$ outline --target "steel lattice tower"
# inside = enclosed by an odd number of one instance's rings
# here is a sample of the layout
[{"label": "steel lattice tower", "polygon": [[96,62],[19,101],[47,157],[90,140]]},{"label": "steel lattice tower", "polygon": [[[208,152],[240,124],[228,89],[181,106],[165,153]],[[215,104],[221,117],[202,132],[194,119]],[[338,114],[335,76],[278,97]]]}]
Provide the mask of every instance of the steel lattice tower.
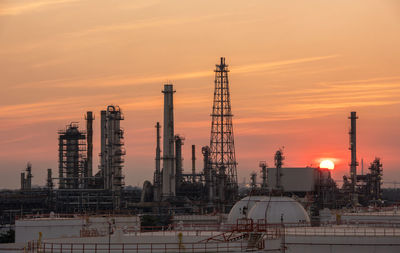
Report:
[{"label": "steel lattice tower", "polygon": [[225,187],[224,187],[226,192],[226,199],[236,198],[238,185],[237,184],[237,175],[234,140],[231,107],[228,76],[228,65],[225,64],[225,58],[221,57],[219,65],[216,65],[215,76],[215,85],[213,105],[211,133],[210,144],[210,152],[211,168],[217,172],[221,178],[226,175]]}]

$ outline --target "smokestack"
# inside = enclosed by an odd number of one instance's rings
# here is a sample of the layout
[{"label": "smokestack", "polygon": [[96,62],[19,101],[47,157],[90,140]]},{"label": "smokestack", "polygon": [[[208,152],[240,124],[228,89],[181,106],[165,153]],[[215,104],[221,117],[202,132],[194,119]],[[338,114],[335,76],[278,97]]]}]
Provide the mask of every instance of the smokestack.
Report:
[{"label": "smokestack", "polygon": [[350,137],[350,145],[349,149],[351,152],[350,174],[352,189],[353,194],[355,192],[356,184],[357,168],[358,164],[356,154],[356,120],[359,118],[356,116],[356,112],[351,112],[349,119],[351,120],[351,128],[349,133]]},{"label": "smokestack", "polygon": [[195,180],[195,172],[196,174],[195,163],[196,160],[195,155],[195,145],[192,145],[192,181],[194,184]]},{"label": "smokestack", "polygon": [[93,117],[93,113],[90,111],[88,111],[86,115],[86,120],[87,142],[87,173],[86,177],[91,177],[93,176],[93,172],[92,168],[93,164],[93,122],[94,118]]},{"label": "smokestack", "polygon": [[162,194],[163,198],[174,197],[175,195],[175,168],[174,141],[174,136],[173,97],[173,93],[174,93],[172,84],[165,84],[163,92],[164,94],[164,114],[163,149],[163,173]]}]

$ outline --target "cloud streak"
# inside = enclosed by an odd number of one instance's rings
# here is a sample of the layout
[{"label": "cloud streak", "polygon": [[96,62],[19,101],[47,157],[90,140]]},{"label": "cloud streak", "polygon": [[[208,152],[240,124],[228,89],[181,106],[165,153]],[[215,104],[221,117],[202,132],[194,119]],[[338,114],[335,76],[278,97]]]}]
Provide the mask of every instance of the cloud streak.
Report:
[{"label": "cloud streak", "polygon": [[19,4],[11,4],[10,6],[6,7],[2,7],[0,10],[0,16],[14,16],[40,10],[53,6],[69,3],[75,2],[79,2],[81,0],[45,0],[39,1],[41,0],[37,0],[35,1]]},{"label": "cloud streak", "polygon": [[[201,78],[213,76],[214,74],[213,70],[199,70],[201,71],[196,71],[154,76],[140,76],[136,77],[132,76],[112,76],[97,78],[93,78],[73,80],[54,80],[31,83],[27,83],[15,86],[20,88],[37,86],[39,84],[43,86],[54,87],[54,86],[67,88],[74,87],[80,87],[83,85],[97,87],[110,87],[127,86],[142,85],[152,83],[161,83],[166,81],[164,80],[171,80],[175,81],[180,80],[185,80]],[[282,61],[277,61],[246,65],[239,66],[231,68],[232,74],[237,75],[266,71],[280,68],[289,67],[300,64],[332,59],[334,58],[341,57],[338,55],[328,55],[326,56],[312,57],[293,59]]]}]

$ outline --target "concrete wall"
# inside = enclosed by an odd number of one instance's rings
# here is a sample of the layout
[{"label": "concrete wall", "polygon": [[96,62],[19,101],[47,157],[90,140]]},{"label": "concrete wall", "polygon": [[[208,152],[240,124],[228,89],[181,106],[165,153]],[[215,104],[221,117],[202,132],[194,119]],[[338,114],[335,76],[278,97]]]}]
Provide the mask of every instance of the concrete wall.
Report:
[{"label": "concrete wall", "polygon": [[120,228],[136,226],[140,228],[140,219],[136,216],[127,216],[125,217],[90,217],[68,218],[43,218],[23,220],[16,220],[15,227],[15,232],[16,242],[27,242],[33,240],[38,240],[40,231],[42,234],[42,239],[69,237],[79,237],[82,229],[96,230],[101,234],[106,234],[109,228],[109,222],[111,222],[113,228]]},{"label": "concrete wall", "polygon": [[353,253],[357,252],[368,253],[396,253],[400,252],[400,237],[377,237],[345,236],[330,236],[326,237],[322,236],[287,236],[286,241],[287,253],[318,253],[322,252],[339,253]]}]

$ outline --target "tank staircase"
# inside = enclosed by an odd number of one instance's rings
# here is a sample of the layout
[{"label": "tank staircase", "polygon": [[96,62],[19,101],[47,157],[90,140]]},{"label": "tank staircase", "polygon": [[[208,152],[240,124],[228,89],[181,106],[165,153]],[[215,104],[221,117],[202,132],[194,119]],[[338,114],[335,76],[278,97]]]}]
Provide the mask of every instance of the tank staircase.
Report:
[{"label": "tank staircase", "polygon": [[257,251],[264,248],[264,240],[263,242],[264,237],[264,233],[256,232],[251,232],[250,234],[249,232],[249,237],[246,249],[246,252],[255,251]]},{"label": "tank staircase", "polygon": [[199,242],[199,243],[212,242],[233,242],[241,240],[248,238],[249,233],[233,232],[225,232],[200,241]]}]

